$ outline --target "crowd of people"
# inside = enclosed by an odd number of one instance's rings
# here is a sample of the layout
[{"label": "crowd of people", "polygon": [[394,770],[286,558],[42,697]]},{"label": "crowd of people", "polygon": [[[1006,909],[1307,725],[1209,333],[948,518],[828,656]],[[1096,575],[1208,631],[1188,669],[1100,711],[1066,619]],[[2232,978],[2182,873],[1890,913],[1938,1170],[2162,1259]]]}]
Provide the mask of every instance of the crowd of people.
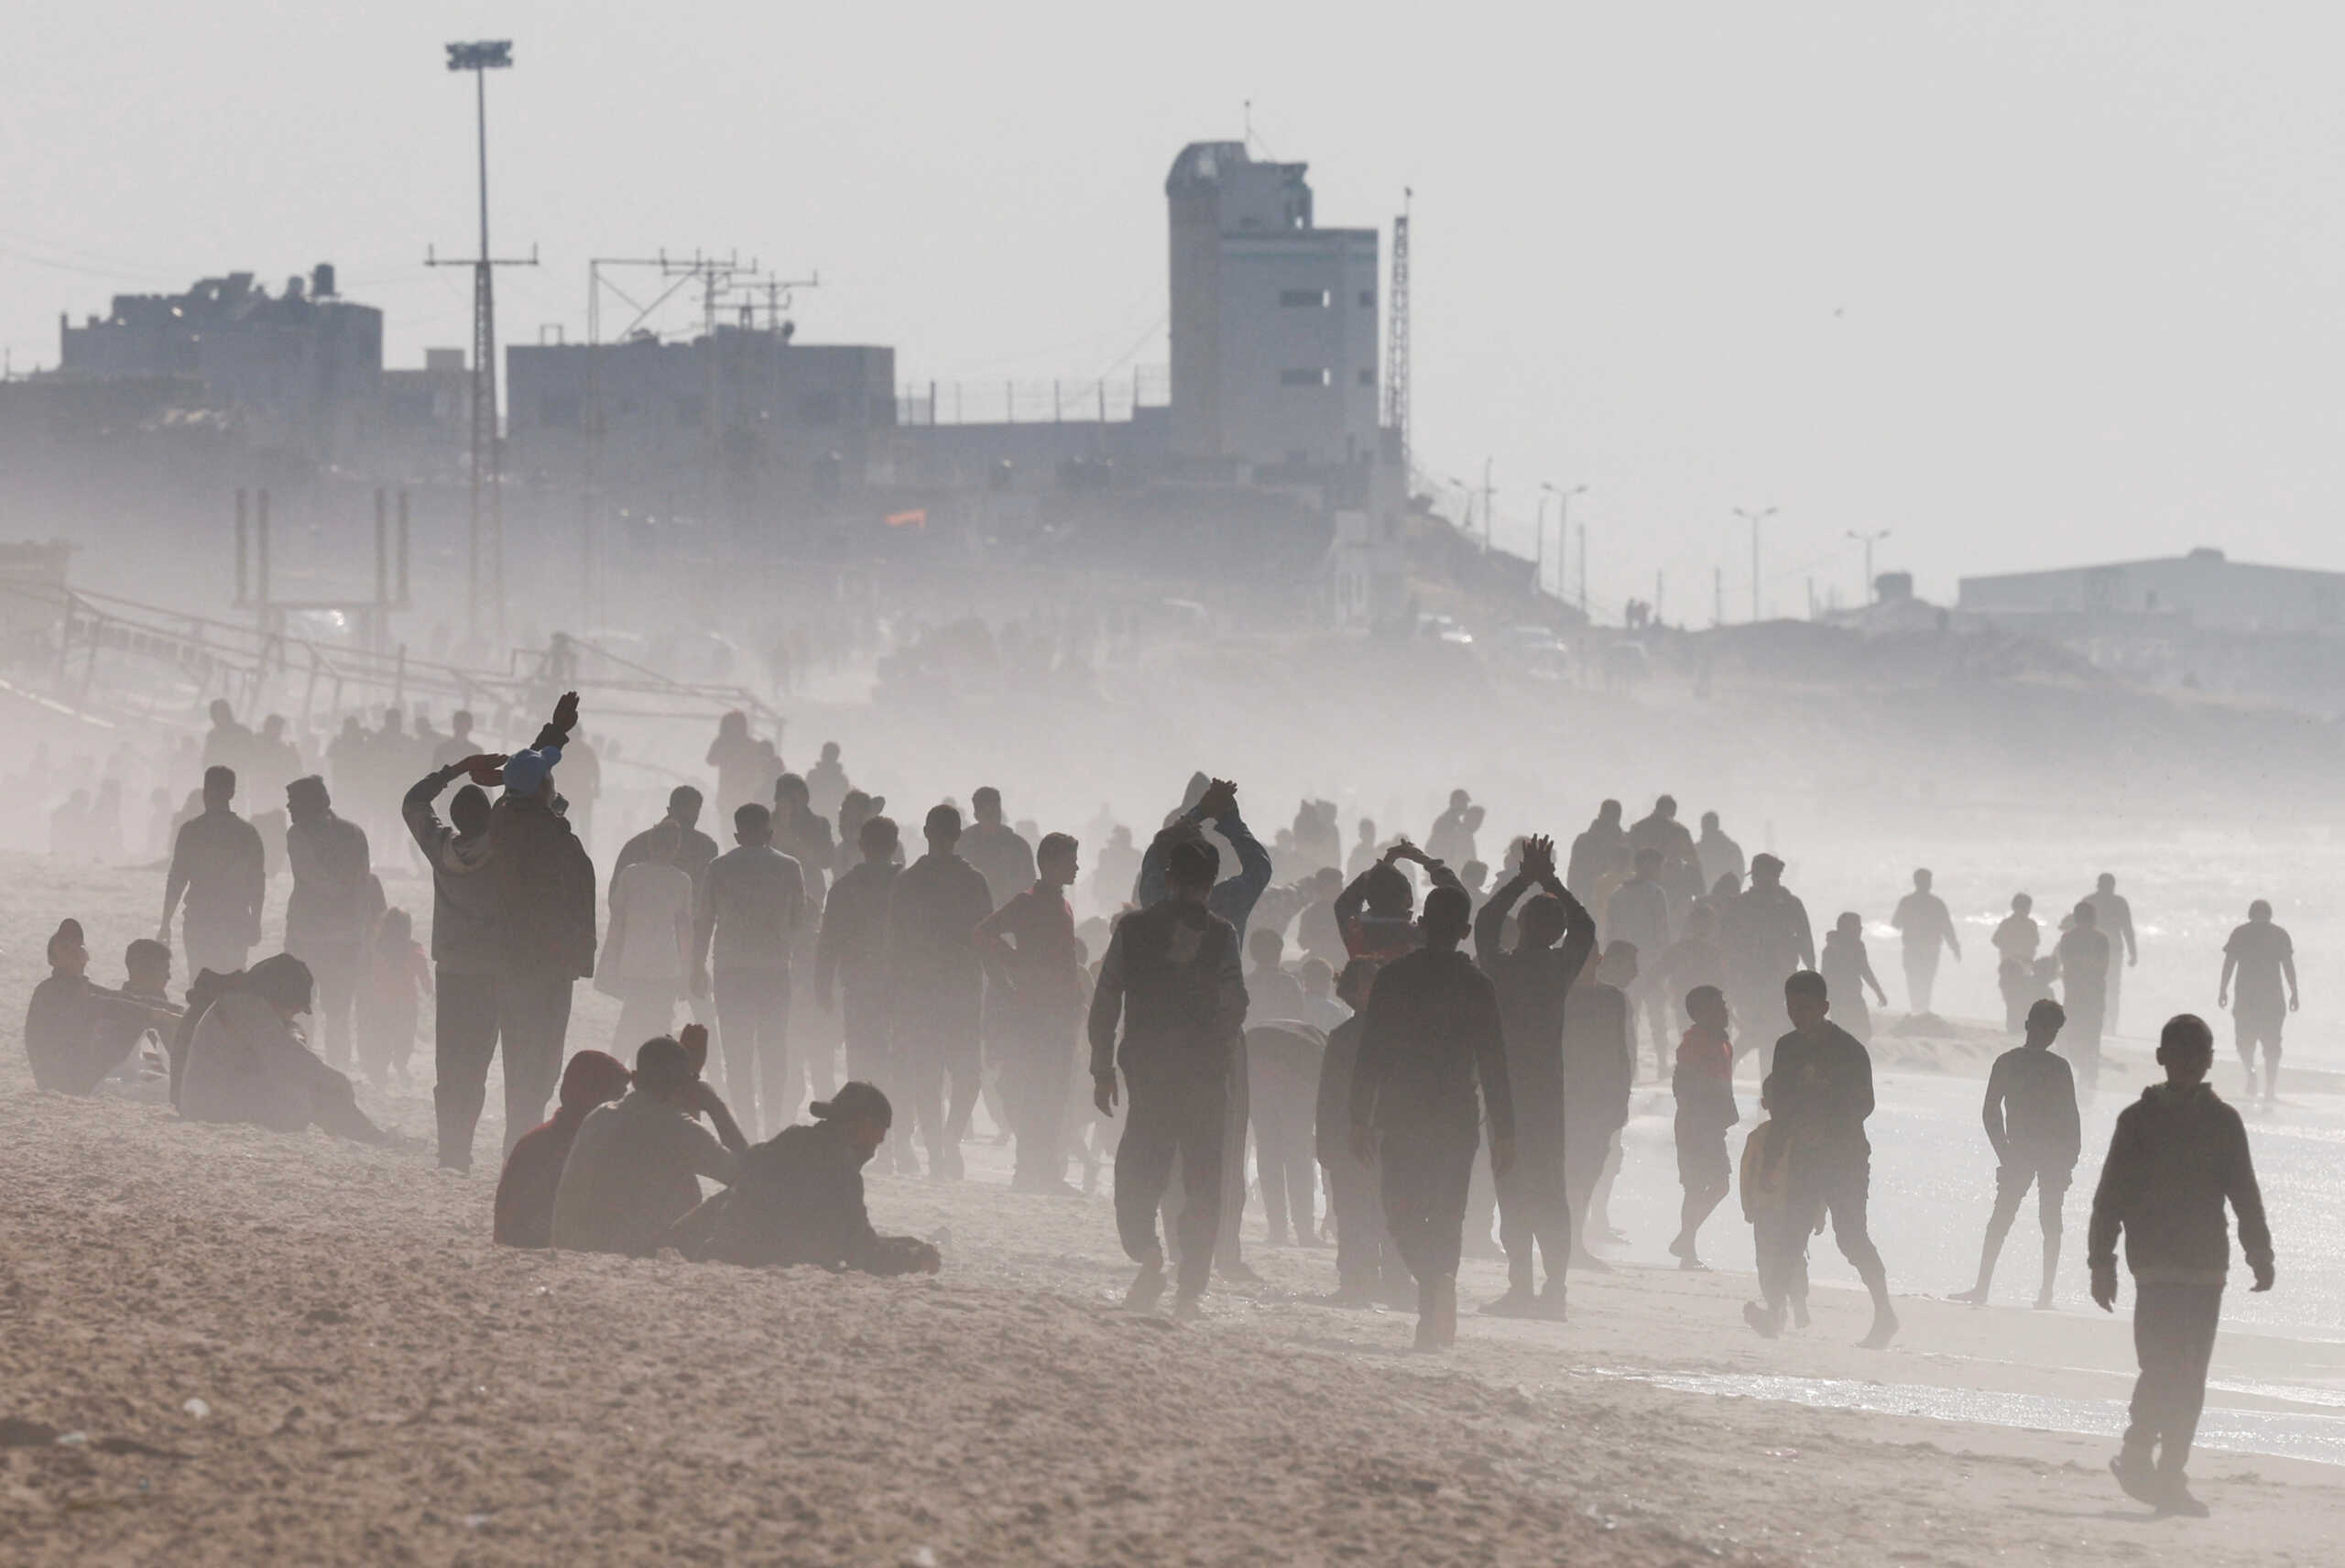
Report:
[{"label": "crowd of people", "polygon": [[[1872,1298],[1871,1346],[1900,1328],[1870,1222],[1872,1000],[1889,1005],[1853,910],[1816,931],[1776,855],[1746,855],[1712,812],[1691,833],[1668,795],[1634,822],[1610,800],[1568,844],[1531,833],[1482,859],[1483,809],[1460,789],[1419,845],[1363,821],[1347,857],[1332,804],[1308,800],[1266,847],[1246,822],[1234,781],[1197,775],[1145,844],[1113,823],[1093,833],[1096,916],[1075,920],[1083,843],[1009,822],[998,788],[928,808],[911,857],[884,799],[853,787],[835,745],[802,776],[735,713],[706,755],[726,850],[699,825],[707,797],[688,784],[612,857],[606,903],[575,819],[579,704],[567,694],[524,749],[480,752],[462,721],[448,737],[359,738],[369,770],[284,776],[267,736],[216,719],[200,799],[175,831],[158,935],[132,943],[121,988],[94,985],[80,924],[60,925],[25,1029],[37,1082],[86,1094],[111,1075],[151,1076],[186,1117],[399,1144],[361,1110],[351,1075],[404,1076],[429,1004],[437,1162],[468,1172],[492,1064],[502,1058],[505,1130],[493,1234],[508,1245],[903,1273],[939,1268],[933,1245],[875,1231],[865,1203],[864,1169],[957,1181],[978,1105],[1015,1151],[1013,1187],[1036,1195],[1087,1192],[1111,1160],[1116,1231],[1135,1269],[1126,1305],[1194,1316],[1215,1277],[1248,1279],[1238,1219],[1257,1189],[1273,1242],[1315,1243],[1334,1232],[1334,1305],[1412,1304],[1419,1350],[1455,1341],[1461,1257],[1498,1242],[1509,1283],[1486,1313],[1562,1320],[1569,1269],[1606,1268],[1607,1203],[1646,1053],[1674,1099],[1681,1269],[1701,1270],[1700,1233],[1739,1185],[1759,1265],[1747,1324],[1768,1338],[1807,1323],[1807,1247],[1827,1225]],[[2259,1290],[2271,1286],[2272,1254],[2241,1117],[2207,1088],[2213,1034],[2187,1014],[2161,1031],[2165,1081],[2123,1112],[2094,1198],[2088,1262],[2095,1301],[2113,1304],[2120,1233],[2134,1274],[2143,1378],[2117,1475],[2128,1491],[2174,1511],[2196,1510],[2184,1476],[2228,1261],[2227,1203]],[[2039,1307],[2050,1303],[2082,1118],[2135,946],[2132,910],[2106,875],[2047,942],[2023,893],[1991,937],[2016,1047],[1993,1063],[1983,1114],[1999,1178],[1970,1301],[1985,1302],[2006,1236],[2033,1188],[2045,1239]],[[2298,1002],[2292,943],[2260,899],[2225,947],[2220,985],[2252,1094],[2275,1092],[2283,1022]],[[428,956],[410,912],[387,906],[366,826],[336,809],[352,788],[391,797],[433,890]],[[1925,869],[1893,912],[1910,1014],[1929,1015],[1940,962],[1963,958],[1958,929]],[[255,961],[272,855],[267,830],[235,810],[248,771],[282,795],[285,950]],[[620,1002],[611,1051],[569,1050],[573,997],[583,980]],[[1737,1061],[1755,1057],[1759,1116],[1735,1157]],[[169,1000],[174,918],[191,984]]]}]

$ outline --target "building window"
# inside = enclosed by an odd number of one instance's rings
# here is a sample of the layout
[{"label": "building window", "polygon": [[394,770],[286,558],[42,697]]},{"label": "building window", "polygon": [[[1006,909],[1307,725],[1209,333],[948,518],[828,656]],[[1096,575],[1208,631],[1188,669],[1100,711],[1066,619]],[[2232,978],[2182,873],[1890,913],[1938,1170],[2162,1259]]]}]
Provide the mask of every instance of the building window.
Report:
[{"label": "building window", "polygon": [[1325,368],[1293,368],[1282,371],[1280,376],[1281,386],[1292,387],[1327,387],[1332,385],[1332,372]]},{"label": "building window", "polygon": [[1325,289],[1284,289],[1280,292],[1279,302],[1282,308],[1303,308],[1325,309],[1332,306],[1332,291]]},{"label": "building window", "polygon": [[1359,306],[1364,309],[1374,309],[1376,304],[1376,295],[1374,289],[1364,289],[1359,292],[1358,299]]},{"label": "building window", "polygon": [[1358,387],[1372,387],[1376,382],[1376,372],[1371,368],[1362,368],[1358,373],[1357,379]]}]

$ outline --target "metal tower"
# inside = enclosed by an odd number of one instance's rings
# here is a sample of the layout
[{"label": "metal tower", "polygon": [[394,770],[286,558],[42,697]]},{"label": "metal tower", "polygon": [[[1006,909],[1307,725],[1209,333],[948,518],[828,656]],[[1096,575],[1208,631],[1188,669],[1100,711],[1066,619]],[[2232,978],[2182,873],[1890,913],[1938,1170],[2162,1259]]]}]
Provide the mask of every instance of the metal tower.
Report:
[{"label": "metal tower", "polygon": [[1411,435],[1409,266],[1410,216],[1407,204],[1412,192],[1404,190],[1404,212],[1394,220],[1388,303],[1389,317],[1385,376],[1385,424],[1395,433],[1405,495],[1412,483]]}]

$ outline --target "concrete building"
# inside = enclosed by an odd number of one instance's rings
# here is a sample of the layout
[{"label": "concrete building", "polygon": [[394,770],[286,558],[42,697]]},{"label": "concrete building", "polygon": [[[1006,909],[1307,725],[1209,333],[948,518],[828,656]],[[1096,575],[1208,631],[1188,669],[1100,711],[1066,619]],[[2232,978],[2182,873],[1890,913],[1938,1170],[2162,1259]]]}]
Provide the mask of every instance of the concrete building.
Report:
[{"label": "concrete building", "polygon": [[379,310],[337,298],[333,267],[321,264],[307,278],[294,275],[275,297],[248,272],[204,279],[182,295],[117,295],[105,316],[90,315],[79,328],[60,317],[60,373],[72,377],[192,376],[234,411],[256,446],[291,451],[321,464],[343,461],[368,441],[380,412],[383,317]]},{"label": "concrete building", "polygon": [[461,348],[428,348],[423,367],[386,369],[383,374],[383,415],[379,433],[378,477],[417,480],[448,477],[463,474],[469,461],[472,381],[467,364],[467,351]]},{"label": "concrete building", "polygon": [[1961,579],[1958,601],[1960,610],[1995,617],[2036,617],[2048,623],[2090,621],[2113,630],[2120,622],[2161,620],[2201,632],[2252,634],[2331,634],[2345,630],[2345,573],[2233,562],[2219,549],[2199,548],[2184,556],[2086,567]]},{"label": "concrete building", "polygon": [[751,525],[869,485],[897,416],[892,348],[799,343],[789,332],[720,324],[714,335],[668,343],[645,333],[617,343],[514,345],[507,350],[507,471],[515,483],[590,485],[616,502]]},{"label": "concrete building", "polygon": [[1226,467],[1241,479],[1249,469],[1330,469],[1374,461],[1379,429],[1379,236],[1376,230],[1317,228],[1304,164],[1256,162],[1241,142],[1199,142],[1182,149],[1165,182],[1170,221],[1171,444],[1176,458]]}]

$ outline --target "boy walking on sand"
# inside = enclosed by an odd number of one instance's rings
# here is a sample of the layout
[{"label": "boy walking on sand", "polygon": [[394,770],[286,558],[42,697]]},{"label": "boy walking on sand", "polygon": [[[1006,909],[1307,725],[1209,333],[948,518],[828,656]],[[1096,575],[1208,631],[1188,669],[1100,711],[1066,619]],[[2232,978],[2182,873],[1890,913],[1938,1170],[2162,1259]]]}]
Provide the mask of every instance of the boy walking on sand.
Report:
[{"label": "boy walking on sand", "polygon": [[2202,1019],[2185,1013],[2165,1023],[2155,1056],[2167,1076],[2120,1114],[2093,1204],[2088,1249],[2093,1301],[2112,1312],[2118,1292],[2116,1247],[2121,1229],[2135,1285],[2134,1340],[2141,1368],[2121,1454],[2110,1463],[2113,1475],[2127,1494],[2165,1513],[2204,1517],[2209,1510],[2189,1491],[2185,1472],[2203,1403],[2230,1256],[2226,1201],[2237,1214],[2240,1240],[2258,1292],[2271,1290],[2274,1277],[2272,1244],[2241,1118],[2205,1081],[2213,1062],[2212,1032]]}]

